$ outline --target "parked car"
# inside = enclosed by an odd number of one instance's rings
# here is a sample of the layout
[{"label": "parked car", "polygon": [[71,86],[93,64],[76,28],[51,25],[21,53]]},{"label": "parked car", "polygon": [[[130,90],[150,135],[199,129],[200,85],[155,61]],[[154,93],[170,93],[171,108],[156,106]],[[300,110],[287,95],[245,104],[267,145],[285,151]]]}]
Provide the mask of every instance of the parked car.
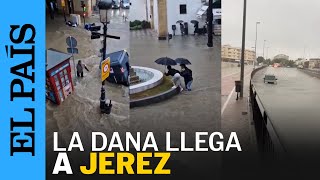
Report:
[{"label": "parked car", "polygon": [[266,74],[264,78],[262,79],[264,79],[264,83],[277,84],[277,79],[275,75],[267,74]]},{"label": "parked car", "polygon": [[120,4],[119,0],[113,0],[112,3],[112,9],[119,9],[120,8]]},{"label": "parked car", "polygon": [[131,0],[121,0],[121,8],[125,9],[129,9],[131,4],[130,1]]}]

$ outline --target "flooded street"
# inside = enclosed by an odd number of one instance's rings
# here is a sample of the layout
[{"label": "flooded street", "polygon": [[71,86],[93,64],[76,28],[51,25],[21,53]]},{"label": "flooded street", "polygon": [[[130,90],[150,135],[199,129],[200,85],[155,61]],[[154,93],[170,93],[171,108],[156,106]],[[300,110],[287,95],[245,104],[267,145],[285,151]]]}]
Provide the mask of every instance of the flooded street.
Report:
[{"label": "flooded street", "polygon": [[[113,107],[110,115],[100,113],[99,103],[101,83],[100,71],[99,66],[101,58],[99,51],[102,47],[101,39],[90,40],[91,33],[83,28],[83,25],[78,27],[70,27],[65,25],[63,17],[59,15],[55,20],[47,19],[46,42],[47,49],[52,48],[63,52],[67,52],[66,37],[71,36],[77,39],[78,43],[79,54],[75,55],[75,64],[80,60],[87,65],[89,72],[84,71],[84,78],[79,78],[75,77],[72,57],[70,61],[72,68],[72,74],[75,87],[75,92],[65,100],[62,104],[58,106],[47,100],[46,107],[47,131],[47,146],[52,148],[53,132],[59,132],[59,137],[62,142],[69,142],[73,132],[79,132],[81,136],[82,141],[85,145],[91,141],[91,136],[89,136],[92,131],[104,132],[108,135],[115,131],[126,131],[129,125],[129,106],[128,87],[120,85],[113,84],[106,82],[106,98],[112,100]],[[107,40],[107,53],[118,51],[123,49],[127,50],[129,45],[129,38],[128,33],[129,31],[128,22],[124,21],[122,15],[124,13],[128,14],[127,10],[112,10],[112,15],[110,24],[108,24],[108,34],[122,37],[120,40],[110,39]],[[86,19],[86,23],[96,23],[96,25],[101,25],[99,22],[99,15],[95,15]]]},{"label": "flooded street", "polygon": [[[143,30],[139,31],[131,31],[130,36],[130,47],[131,57],[130,61],[131,65],[144,66],[157,69],[163,72],[165,67],[154,62],[158,58],[167,56],[174,59],[180,57],[186,58],[193,64],[188,66],[193,72],[193,78],[192,91],[189,92],[185,91],[172,98],[162,102],[142,107],[133,108],[130,112],[130,126],[132,131],[138,131],[144,133],[149,131],[154,133],[157,139],[158,146],[162,151],[165,146],[165,132],[171,132],[171,139],[172,143],[175,147],[180,145],[180,132],[186,132],[187,140],[187,146],[194,146],[194,133],[203,131],[211,133],[220,129],[220,103],[221,97],[220,44],[220,37],[214,36],[214,43],[213,48],[208,48],[206,44],[207,42],[207,36],[175,36],[170,42],[157,40],[157,37],[152,30]],[[219,153],[186,153],[181,152],[172,154],[175,164],[181,164],[178,166],[184,168],[176,171],[181,173],[188,171],[206,176],[214,166],[218,164],[218,157]],[[179,65],[173,67],[180,70]],[[210,164],[210,166],[204,166]]]}]

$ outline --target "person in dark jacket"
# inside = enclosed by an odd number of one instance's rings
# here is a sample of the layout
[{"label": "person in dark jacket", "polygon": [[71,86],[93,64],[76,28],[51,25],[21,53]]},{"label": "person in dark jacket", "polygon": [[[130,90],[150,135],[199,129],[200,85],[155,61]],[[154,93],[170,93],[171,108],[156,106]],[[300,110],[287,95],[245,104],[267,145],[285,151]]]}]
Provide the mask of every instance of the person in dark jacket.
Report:
[{"label": "person in dark jacket", "polygon": [[82,65],[81,60],[79,60],[77,66],[76,65],[77,73],[78,78],[79,77],[83,77],[83,68],[84,68],[88,71],[89,71],[85,64],[83,64]]},{"label": "person in dark jacket", "polygon": [[180,23],[180,27],[181,35],[184,36],[185,32],[185,28],[183,24],[184,23]]},{"label": "person in dark jacket", "polygon": [[168,72],[164,74],[167,76],[172,76],[172,77],[177,73],[181,73],[179,71],[173,68],[169,65],[167,66]]},{"label": "person in dark jacket", "polygon": [[199,32],[199,25],[200,24],[196,23],[194,25],[194,35]]},{"label": "person in dark jacket", "polygon": [[184,76],[185,86],[188,91],[191,91],[191,87],[193,80],[192,74],[192,70],[188,68],[185,64],[181,64],[181,71],[180,73],[183,78]]}]

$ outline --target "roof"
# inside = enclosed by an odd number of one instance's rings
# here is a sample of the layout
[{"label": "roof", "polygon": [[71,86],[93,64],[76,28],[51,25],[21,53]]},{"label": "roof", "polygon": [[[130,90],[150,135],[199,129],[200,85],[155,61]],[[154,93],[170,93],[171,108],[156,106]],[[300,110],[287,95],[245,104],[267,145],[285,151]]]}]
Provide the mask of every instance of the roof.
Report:
[{"label": "roof", "polygon": [[51,69],[62,62],[72,57],[72,55],[71,55],[51,48],[46,50],[46,70],[50,70]]},{"label": "roof", "polygon": [[111,65],[123,64],[122,63],[122,61],[124,61],[126,57],[126,60],[128,60],[128,56],[129,56],[127,52],[124,50],[119,50],[121,51],[117,51],[109,54],[106,54],[106,57],[110,57]]},{"label": "roof", "polygon": [[208,6],[204,5],[203,5],[199,11],[198,11],[196,15],[198,16],[196,17],[201,17],[206,11],[208,8]]}]

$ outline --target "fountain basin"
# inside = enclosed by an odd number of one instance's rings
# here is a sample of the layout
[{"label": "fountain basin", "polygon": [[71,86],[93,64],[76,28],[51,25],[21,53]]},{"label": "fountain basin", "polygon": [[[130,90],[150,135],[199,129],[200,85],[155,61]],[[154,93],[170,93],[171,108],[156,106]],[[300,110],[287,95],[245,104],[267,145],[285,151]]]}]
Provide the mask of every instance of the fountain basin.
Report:
[{"label": "fountain basin", "polygon": [[142,92],[155,87],[162,83],[163,79],[163,74],[161,71],[154,69],[146,67],[138,66],[131,66],[139,77],[141,81],[142,82],[132,85],[130,85],[129,89],[129,93],[132,94]]}]

